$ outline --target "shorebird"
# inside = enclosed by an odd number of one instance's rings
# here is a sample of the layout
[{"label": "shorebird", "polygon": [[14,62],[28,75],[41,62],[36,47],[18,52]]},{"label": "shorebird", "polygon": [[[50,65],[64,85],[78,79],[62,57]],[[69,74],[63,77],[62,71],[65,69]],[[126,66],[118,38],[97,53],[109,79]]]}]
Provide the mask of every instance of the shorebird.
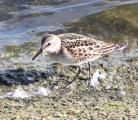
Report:
[{"label": "shorebird", "polygon": [[91,77],[90,74],[90,63],[88,62],[91,62],[97,59],[114,51],[123,49],[128,45],[124,44],[120,44],[108,43],[101,41],[98,40],[92,37],[82,35],[78,34],[70,33],[67,33],[58,35],[51,34],[47,34],[42,38],[41,43],[40,49],[38,51],[32,59],[33,60],[42,53],[48,53],[46,54],[56,62],[54,63],[59,63],[66,66],[69,65],[73,65],[78,66],[79,69],[78,72],[74,78],[71,82],[71,83],[76,80],[76,79],[79,75],[81,71],[80,65],[86,63],[88,63],[89,69],[89,78]]}]

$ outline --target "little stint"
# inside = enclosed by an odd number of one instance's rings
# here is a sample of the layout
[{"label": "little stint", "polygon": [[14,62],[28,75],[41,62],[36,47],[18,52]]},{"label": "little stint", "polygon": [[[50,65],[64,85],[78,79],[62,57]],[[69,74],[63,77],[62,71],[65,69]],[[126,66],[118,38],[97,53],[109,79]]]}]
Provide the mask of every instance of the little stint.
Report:
[{"label": "little stint", "polygon": [[78,72],[74,78],[71,82],[71,83],[76,80],[81,71],[79,65],[86,63],[88,63],[89,67],[89,79],[90,77],[90,66],[89,62],[91,62],[97,59],[114,51],[123,49],[128,45],[124,44],[120,44],[108,43],[101,41],[97,40],[94,38],[72,33],[67,33],[58,35],[51,34],[47,34],[42,38],[41,42],[41,46],[39,50],[36,54],[32,59],[33,60],[39,55],[42,53],[46,52],[49,57],[53,59],[56,63],[59,63],[63,65],[74,65],[79,67],[79,68]]}]

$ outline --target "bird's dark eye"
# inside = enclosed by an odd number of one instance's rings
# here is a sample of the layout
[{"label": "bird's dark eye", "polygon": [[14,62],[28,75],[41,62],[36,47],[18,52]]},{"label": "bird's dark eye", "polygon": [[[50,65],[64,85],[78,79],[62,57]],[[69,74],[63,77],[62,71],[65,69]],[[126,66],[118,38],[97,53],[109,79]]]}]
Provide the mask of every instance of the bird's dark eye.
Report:
[{"label": "bird's dark eye", "polygon": [[48,46],[52,44],[50,43],[47,44]]}]

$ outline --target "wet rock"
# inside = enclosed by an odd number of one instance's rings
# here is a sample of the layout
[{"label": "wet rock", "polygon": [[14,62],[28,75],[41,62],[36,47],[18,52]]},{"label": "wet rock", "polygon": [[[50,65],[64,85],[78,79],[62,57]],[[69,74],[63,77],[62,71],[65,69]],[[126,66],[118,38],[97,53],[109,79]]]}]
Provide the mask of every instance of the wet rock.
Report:
[{"label": "wet rock", "polygon": [[46,80],[50,75],[51,77],[52,73],[40,71],[32,70],[28,71],[30,70],[25,70],[21,68],[17,69],[8,69],[5,71],[0,73],[0,82],[3,84],[11,85],[15,84],[19,85],[17,84],[27,84],[35,82],[39,80],[40,79],[44,79]]}]

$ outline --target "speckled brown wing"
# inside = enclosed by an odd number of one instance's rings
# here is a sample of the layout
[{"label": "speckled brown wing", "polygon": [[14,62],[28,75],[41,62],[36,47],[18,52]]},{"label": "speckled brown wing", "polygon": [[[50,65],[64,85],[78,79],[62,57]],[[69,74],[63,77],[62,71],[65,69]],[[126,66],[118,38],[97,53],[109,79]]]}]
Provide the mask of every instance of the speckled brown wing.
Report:
[{"label": "speckled brown wing", "polygon": [[92,61],[99,58],[100,57],[113,51],[115,47],[115,45],[111,43],[107,43],[100,41],[94,39],[89,37],[85,37],[84,39],[84,37],[80,39],[77,39],[73,40],[75,39],[69,40],[70,39],[62,40],[62,44],[72,56],[73,60],[76,62]]}]

